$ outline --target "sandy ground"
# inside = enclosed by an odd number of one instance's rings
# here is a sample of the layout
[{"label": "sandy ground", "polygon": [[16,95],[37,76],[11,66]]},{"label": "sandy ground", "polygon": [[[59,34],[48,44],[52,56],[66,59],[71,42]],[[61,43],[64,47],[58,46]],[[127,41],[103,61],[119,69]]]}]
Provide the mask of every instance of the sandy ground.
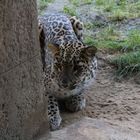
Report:
[{"label": "sandy ground", "polygon": [[107,64],[103,61],[99,59],[99,64],[97,77],[96,81],[91,88],[86,91],[87,105],[85,109],[79,112],[75,113],[67,113],[63,112],[63,119],[64,121],[63,126],[64,126],[71,123],[84,116],[89,116],[87,117],[102,119],[110,122],[117,125],[131,129],[132,129],[136,132],[140,133],[140,85],[136,83],[135,82],[134,78],[132,78],[128,80],[124,80],[116,81],[114,78],[113,71],[112,67]]},{"label": "sandy ground", "polygon": [[[109,121],[113,124],[128,128],[133,130],[138,133],[140,133],[140,75],[135,76],[128,79],[119,80],[115,80],[114,75],[114,71],[112,67],[107,63],[106,64],[105,58],[109,55],[102,53],[97,55],[99,58],[98,63],[99,67],[98,68],[97,77],[96,81],[91,88],[86,91],[87,105],[85,109],[79,112],[75,113],[62,112],[62,119],[63,117],[62,127],[64,127],[69,124],[73,123],[84,116],[87,116],[93,118],[97,118],[103,120]],[[55,0],[55,2],[54,3],[49,5],[47,9],[47,12],[51,12],[55,11],[55,12],[63,10],[63,6],[68,4],[68,0]]]}]

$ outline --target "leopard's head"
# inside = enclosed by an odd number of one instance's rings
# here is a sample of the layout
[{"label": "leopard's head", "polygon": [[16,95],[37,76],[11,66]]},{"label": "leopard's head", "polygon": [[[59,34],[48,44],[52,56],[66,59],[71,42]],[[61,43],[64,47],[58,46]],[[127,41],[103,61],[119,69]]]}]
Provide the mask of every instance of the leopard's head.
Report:
[{"label": "leopard's head", "polygon": [[54,62],[52,66],[53,76],[58,85],[62,88],[66,88],[70,90],[72,90],[76,88],[78,86],[84,84],[87,79],[92,77],[94,76],[92,72],[93,72],[93,60],[95,57],[95,53],[96,55],[97,48],[93,46],[87,46],[80,42],[72,43],[73,42],[60,46],[62,47],[53,44],[49,45],[49,47],[53,54],[54,60]]}]

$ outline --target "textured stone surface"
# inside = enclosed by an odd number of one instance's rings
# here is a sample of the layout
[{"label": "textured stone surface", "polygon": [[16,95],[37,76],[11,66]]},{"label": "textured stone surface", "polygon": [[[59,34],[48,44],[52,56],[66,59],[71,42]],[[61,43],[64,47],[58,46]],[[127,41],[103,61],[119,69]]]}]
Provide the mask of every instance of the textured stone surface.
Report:
[{"label": "textured stone surface", "polygon": [[[140,138],[140,134],[136,134],[135,132],[130,129],[131,130],[126,129],[122,126],[112,125],[111,123],[105,122],[101,120],[94,119],[88,118],[84,118],[78,122],[67,127],[57,131],[51,132],[52,136],[53,137],[48,140],[139,140]],[[39,140],[47,140],[45,137],[41,139]]]},{"label": "textured stone surface", "polygon": [[44,92],[42,74],[42,66],[40,54],[40,49],[38,44],[37,27],[37,16],[36,1],[32,0],[20,0],[22,1],[14,0],[1,0],[0,5],[0,140],[31,140],[38,137],[37,136],[47,130],[47,119],[46,112],[47,106],[44,100],[43,95]]}]

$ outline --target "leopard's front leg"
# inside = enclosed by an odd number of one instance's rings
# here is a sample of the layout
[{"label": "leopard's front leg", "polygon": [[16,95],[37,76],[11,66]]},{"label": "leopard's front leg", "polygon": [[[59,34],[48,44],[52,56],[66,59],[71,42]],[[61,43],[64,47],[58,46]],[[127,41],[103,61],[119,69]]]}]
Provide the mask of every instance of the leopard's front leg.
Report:
[{"label": "leopard's front leg", "polygon": [[86,102],[85,98],[83,94],[79,94],[81,95],[74,95],[67,99],[65,102],[66,109],[67,109],[72,112],[76,112],[83,109],[84,107],[85,109]]},{"label": "leopard's front leg", "polygon": [[58,108],[58,103],[54,96],[50,95],[48,95],[48,116],[50,128],[51,130],[55,130],[59,128],[60,125],[62,120],[60,115],[59,106]]}]

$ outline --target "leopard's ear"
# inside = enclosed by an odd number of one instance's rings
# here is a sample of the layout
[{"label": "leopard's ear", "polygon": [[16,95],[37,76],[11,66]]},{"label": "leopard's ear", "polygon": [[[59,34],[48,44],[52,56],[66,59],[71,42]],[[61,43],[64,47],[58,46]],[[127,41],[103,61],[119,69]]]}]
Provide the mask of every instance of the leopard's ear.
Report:
[{"label": "leopard's ear", "polygon": [[48,47],[54,56],[58,54],[59,54],[59,50],[60,50],[58,45],[54,44],[48,44]]},{"label": "leopard's ear", "polygon": [[87,57],[94,57],[97,51],[97,48],[94,46],[89,46],[87,47],[82,49],[81,53],[85,55]]}]

